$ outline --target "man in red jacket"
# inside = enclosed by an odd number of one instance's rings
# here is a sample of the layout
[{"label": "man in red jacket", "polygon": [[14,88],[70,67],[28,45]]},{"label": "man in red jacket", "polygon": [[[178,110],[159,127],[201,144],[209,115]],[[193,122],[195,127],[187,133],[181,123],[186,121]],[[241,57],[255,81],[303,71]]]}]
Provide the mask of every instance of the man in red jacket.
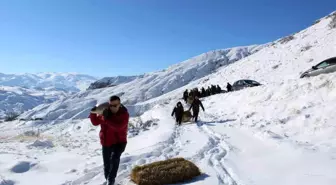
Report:
[{"label": "man in red jacket", "polygon": [[[120,98],[117,96],[111,96],[109,103],[109,107],[103,111],[103,115],[98,115],[91,112],[89,117],[93,125],[97,126],[100,125],[101,127],[100,134],[99,134],[102,147],[103,160],[104,164],[104,174],[107,181],[107,185],[113,185],[116,177],[119,166],[121,153],[122,154],[126,148],[127,140],[127,132],[128,128],[129,114],[127,110],[120,102]],[[92,110],[96,110],[95,106]]]}]

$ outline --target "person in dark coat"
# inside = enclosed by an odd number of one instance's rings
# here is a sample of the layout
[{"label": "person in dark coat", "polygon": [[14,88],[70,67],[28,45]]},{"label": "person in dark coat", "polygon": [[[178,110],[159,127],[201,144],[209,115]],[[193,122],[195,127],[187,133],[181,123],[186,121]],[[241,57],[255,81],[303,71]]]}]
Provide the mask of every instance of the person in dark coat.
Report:
[{"label": "person in dark coat", "polygon": [[[109,102],[109,107],[103,111],[102,115],[98,115],[94,113],[90,113],[89,117],[93,125],[96,126],[100,125],[101,129],[99,134],[100,138],[100,142],[102,146],[102,151],[104,167],[104,174],[107,181],[107,185],[114,185],[115,180],[119,166],[120,161],[120,157],[124,151],[126,147],[127,143],[127,134],[129,118],[129,114],[127,109],[120,102],[120,98],[117,96],[111,96]],[[94,111],[97,107],[93,107],[90,111]]]},{"label": "person in dark coat", "polygon": [[189,96],[188,90],[185,90],[183,94],[183,98],[185,102],[187,102],[188,94]]},{"label": "person in dark coat", "polygon": [[217,87],[217,93],[221,93],[221,91],[222,91],[220,86],[218,84]]},{"label": "person in dark coat", "polygon": [[229,83],[227,83],[227,91],[230,92],[232,91],[232,85]]},{"label": "person in dark coat", "polygon": [[184,111],[184,110],[183,106],[181,102],[178,102],[176,106],[173,110],[171,116],[174,116],[175,113],[176,123],[179,125],[181,125],[183,115]]},{"label": "person in dark coat", "polygon": [[215,85],[211,85],[211,91],[213,95],[216,94],[217,94],[217,89]]},{"label": "person in dark coat", "polygon": [[195,120],[196,123],[198,121],[199,107],[200,107],[200,105],[204,112],[205,110],[202,103],[199,99],[198,96],[195,96],[195,98],[189,109],[189,112],[192,108],[193,112],[193,116]]},{"label": "person in dark coat", "polygon": [[188,97],[189,96],[194,97],[194,93],[193,90],[190,90]]},{"label": "person in dark coat", "polygon": [[204,87],[202,87],[201,92],[201,97],[206,97],[206,89],[205,91]]},{"label": "person in dark coat", "polygon": [[207,89],[208,95],[209,96],[211,96],[212,95],[210,86],[209,85]]},{"label": "person in dark coat", "polygon": [[199,88],[195,88],[195,96],[201,97],[199,96],[201,95],[199,90],[197,89]]}]

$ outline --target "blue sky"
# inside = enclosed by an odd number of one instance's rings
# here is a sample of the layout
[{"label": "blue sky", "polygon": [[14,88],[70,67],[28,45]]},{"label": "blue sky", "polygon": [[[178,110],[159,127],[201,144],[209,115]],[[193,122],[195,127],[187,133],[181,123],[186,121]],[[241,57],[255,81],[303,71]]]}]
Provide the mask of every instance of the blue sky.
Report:
[{"label": "blue sky", "polygon": [[0,64],[2,73],[69,72],[75,72],[97,76],[132,75],[164,69],[169,66],[210,50],[246,45],[266,43],[308,27],[316,20],[336,10],[336,0],[289,0],[275,1],[265,0],[243,1],[205,0],[103,0],[0,0]]}]

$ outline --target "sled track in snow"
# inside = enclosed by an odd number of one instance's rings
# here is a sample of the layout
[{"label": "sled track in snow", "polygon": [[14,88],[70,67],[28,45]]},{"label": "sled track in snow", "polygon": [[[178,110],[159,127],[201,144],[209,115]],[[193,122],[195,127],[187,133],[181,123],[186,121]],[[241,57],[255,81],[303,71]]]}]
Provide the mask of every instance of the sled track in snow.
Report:
[{"label": "sled track in snow", "polygon": [[[207,160],[207,163],[215,170],[217,174],[218,184],[221,185],[238,185],[236,181],[233,179],[231,175],[223,165],[223,161],[229,150],[229,146],[228,148],[224,141],[225,137],[224,136],[217,134],[212,131],[205,125],[199,125],[199,129],[201,133],[205,134],[208,138],[208,141],[206,145],[199,151],[198,151],[196,155],[191,157],[190,160],[194,161]],[[223,146],[220,145],[225,145],[225,149]]]},{"label": "sled track in snow", "polygon": [[[126,185],[130,179],[129,176],[134,165],[142,165],[146,164],[160,160],[165,160],[174,157],[178,155],[182,148],[182,144],[179,140],[180,133],[184,131],[183,127],[179,128],[175,128],[173,133],[169,139],[165,141],[149,147],[138,150],[138,151],[143,150],[154,147],[153,151],[143,153],[139,155],[128,155],[124,153],[120,160],[119,170],[118,171],[118,175],[116,179],[116,184],[122,185]],[[96,183],[90,182],[98,178],[102,178],[101,183],[105,185],[103,175],[103,165],[98,166],[89,170],[81,177],[77,179],[72,181],[67,181],[61,185],[79,185],[86,184],[91,185],[96,185]]]},{"label": "sled track in snow", "polygon": [[[129,175],[130,175],[132,168],[136,165],[142,165],[161,160],[166,160],[178,156],[184,147],[185,143],[182,143],[180,136],[185,132],[189,132],[188,125],[175,128],[174,131],[168,140],[158,143],[158,144],[137,150],[137,151],[150,150],[149,152],[145,152],[138,155],[128,155],[124,153],[120,161],[118,175],[116,179],[116,184],[121,185],[127,185],[130,179]],[[228,171],[223,164],[225,156],[230,149],[225,142],[225,136],[217,134],[209,129],[206,125],[198,126],[199,134],[204,134],[208,139],[207,144],[197,151],[195,155],[185,158],[196,163],[198,163],[205,160],[209,166],[213,168],[217,175],[218,185],[239,185]],[[72,181],[67,181],[61,185],[80,185],[84,184],[91,185],[97,185],[97,179],[102,184],[104,184],[103,167],[104,166],[100,165],[89,170],[81,177]]]}]

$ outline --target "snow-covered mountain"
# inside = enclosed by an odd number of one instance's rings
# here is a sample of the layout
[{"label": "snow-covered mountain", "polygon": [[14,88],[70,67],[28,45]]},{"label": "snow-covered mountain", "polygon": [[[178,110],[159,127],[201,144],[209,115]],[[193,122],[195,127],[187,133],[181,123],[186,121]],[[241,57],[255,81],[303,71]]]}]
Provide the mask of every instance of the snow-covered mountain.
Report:
[{"label": "snow-covered mountain", "polygon": [[102,88],[103,87],[115,86],[121,84],[125,84],[122,88],[130,90],[132,95],[137,88],[133,87],[142,86],[149,91],[145,93],[138,94],[140,98],[135,100],[131,100],[132,103],[137,102],[155,97],[187,84],[191,81],[198,79],[214,72],[220,67],[228,65],[241,59],[257,52],[267,45],[255,45],[216,50],[205,53],[182,62],[171,66],[165,70],[149,73],[143,75],[124,77],[126,76],[110,77],[104,78],[94,83],[90,87],[90,89]]},{"label": "snow-covered mountain", "polygon": [[[243,58],[258,52],[268,45],[252,45],[254,46],[238,47],[227,49],[211,51],[200,55],[193,58],[172,66],[165,70],[149,73],[139,76],[135,76],[128,78],[123,77],[109,78],[105,78],[93,84],[97,85],[100,81],[104,84],[108,82],[116,86],[99,89],[93,89],[75,94],[61,101],[58,101],[53,104],[48,104],[42,105],[31,111],[27,112],[24,116],[32,116],[43,117],[47,119],[67,119],[72,117],[74,112],[77,112],[76,118],[83,118],[87,115],[89,108],[96,104],[97,102],[106,101],[110,95],[115,94],[122,96],[124,103],[128,105],[131,105],[160,96],[168,92],[172,91],[193,81],[201,78],[216,71],[218,68],[227,66]],[[73,107],[71,113],[66,110],[70,107]],[[83,101],[88,103],[83,107]],[[62,108],[58,109],[60,105]]]},{"label": "snow-covered mountain", "polygon": [[110,77],[106,77],[96,81],[90,85],[88,89],[97,89],[101,88],[110,87],[116,86],[121,84],[130,82],[131,81],[136,79],[137,78],[141,78],[144,76],[140,75],[138,76],[124,76]]},{"label": "snow-covered mountain", "polygon": [[[336,180],[334,173],[336,169],[336,73],[324,74],[315,77],[300,79],[300,73],[323,60],[336,55],[336,29],[333,25],[336,21],[336,12],[319,20],[312,26],[295,34],[282,38],[263,46],[259,51],[233,62],[226,62],[220,67],[214,70],[209,70],[209,63],[213,64],[222,59],[223,54],[213,52],[199,56],[160,72],[149,73],[138,79],[112,87],[81,92],[50,104],[43,104],[24,114],[21,118],[41,117],[46,120],[37,122],[33,121],[27,122],[21,126],[18,122],[0,124],[1,144],[0,172],[3,176],[3,184],[41,184],[48,180],[48,184],[86,184],[90,185],[101,184],[105,181],[102,169],[101,148],[98,137],[99,127],[94,127],[87,118],[89,111],[93,105],[107,100],[110,95],[118,93],[131,114],[130,127],[143,131],[134,134],[131,128],[128,143],[121,159],[117,180],[121,184],[128,184],[130,171],[135,166],[175,157],[183,157],[195,163],[203,173],[201,177],[195,179],[187,184],[217,184],[240,185],[247,184],[270,185],[295,185],[299,184],[312,185],[320,184],[333,185]],[[174,119],[170,115],[173,107],[180,99],[184,90],[196,87],[205,87],[211,84],[218,84],[222,87],[229,83],[243,78],[247,78],[259,81],[264,85],[233,92],[214,95],[202,99],[206,112],[200,111],[200,124],[187,124],[180,127],[174,127]],[[48,138],[45,144],[27,139],[14,139],[34,129],[39,129],[39,139]],[[205,59],[194,60],[203,55]],[[190,107],[184,103],[185,109]],[[144,125],[151,126],[142,129]]]},{"label": "snow-covered mountain", "polygon": [[57,100],[67,97],[69,94],[69,92],[64,92],[59,90],[55,90],[49,89],[48,90],[28,89],[20,87],[0,86],[0,118],[4,118],[8,113],[15,113],[19,114],[23,112],[31,109],[41,104],[47,103],[51,103]]},{"label": "snow-covered mountain", "polygon": [[1,93],[0,100],[1,104],[0,109],[0,118],[4,117],[6,113],[10,112],[14,112],[19,113],[26,111],[33,108],[38,105],[45,103],[50,103],[85,89],[93,82],[98,78],[87,75],[78,74],[70,73],[57,73],[17,74],[6,74],[0,73],[0,85]]},{"label": "snow-covered mountain", "polygon": [[64,91],[77,92],[84,90],[93,82],[97,80],[97,78],[92,76],[80,74],[72,73],[43,73],[31,74],[27,73],[23,74],[6,74],[0,73],[0,85],[7,86],[31,88],[42,89],[51,89]]}]

